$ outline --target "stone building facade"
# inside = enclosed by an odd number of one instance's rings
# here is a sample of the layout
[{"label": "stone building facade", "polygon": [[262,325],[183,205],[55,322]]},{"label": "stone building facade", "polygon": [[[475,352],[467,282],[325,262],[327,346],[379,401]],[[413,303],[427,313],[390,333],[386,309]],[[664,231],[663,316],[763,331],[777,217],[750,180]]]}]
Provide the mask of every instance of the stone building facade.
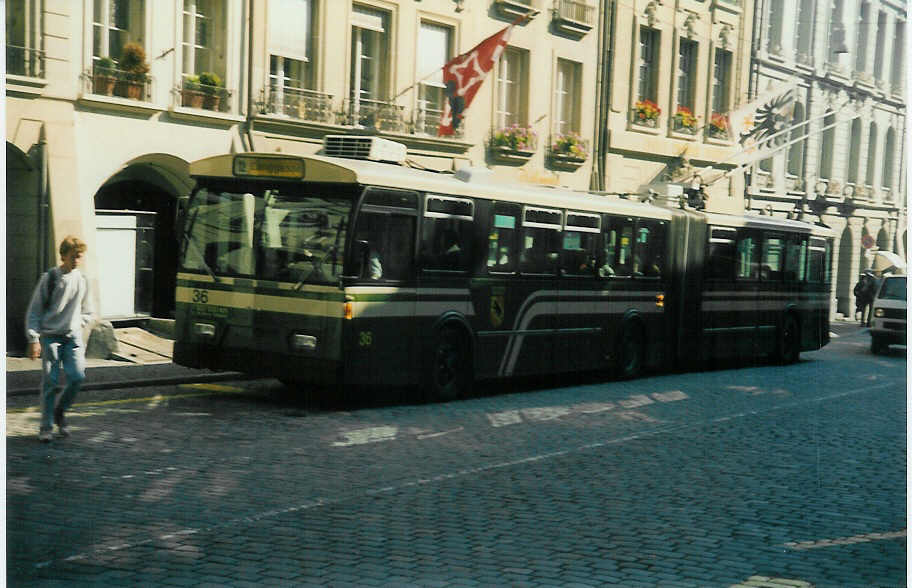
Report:
[{"label": "stone building facade", "polygon": [[[173,311],[177,244],[174,223],[176,201],[192,189],[188,163],[207,156],[251,150],[303,154],[318,152],[324,135],[366,131],[405,143],[414,163],[437,170],[452,170],[468,164],[486,166],[505,178],[586,189],[590,186],[599,36],[598,5],[592,0],[10,0],[6,1],[7,256],[7,346],[14,349],[23,347],[23,313],[38,275],[56,261],[55,246],[67,233],[81,235],[89,245],[86,267],[102,318],[168,317]],[[461,134],[443,139],[435,134],[443,99],[439,70],[447,59],[466,51],[534,8],[536,16],[515,28],[506,51],[477,94]],[[572,157],[551,147],[559,136],[570,136],[582,150]],[[527,140],[504,147],[517,132]]]},{"label": "stone building facade", "polygon": [[823,222],[835,232],[833,312],[846,316],[854,316],[853,287],[861,271],[871,266],[876,250],[894,252],[905,258],[907,240],[906,77],[909,64],[907,54],[907,8],[905,2],[885,0],[804,0],[796,1],[766,0],[757,4],[755,15],[752,93],[758,94],[775,87],[796,83],[798,99],[793,115],[793,130],[776,156],[755,165],[749,174],[747,208],[755,212]]},{"label": "stone building facade", "polygon": [[651,187],[659,192],[670,183],[691,186],[699,170],[708,198],[706,205],[709,210],[739,214],[743,212],[743,173],[724,174],[735,167],[727,162],[737,150],[726,130],[713,124],[734,107],[747,101],[748,91],[753,0],[677,0],[673,1],[641,0],[622,1],[610,0],[605,2],[605,35],[599,117],[605,123],[596,143],[604,162],[593,187],[610,192],[637,194]]}]

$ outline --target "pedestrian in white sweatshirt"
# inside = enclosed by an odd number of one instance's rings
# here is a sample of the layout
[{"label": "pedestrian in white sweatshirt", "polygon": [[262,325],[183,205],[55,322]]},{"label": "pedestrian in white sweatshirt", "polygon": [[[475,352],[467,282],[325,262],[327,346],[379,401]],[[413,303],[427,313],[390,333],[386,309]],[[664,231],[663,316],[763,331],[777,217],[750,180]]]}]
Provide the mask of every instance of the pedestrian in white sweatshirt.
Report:
[{"label": "pedestrian in white sweatshirt", "polygon": [[[26,319],[26,331],[29,344],[27,354],[30,359],[42,358],[42,372],[41,421],[38,439],[47,443],[53,439],[53,423],[57,424],[60,436],[70,435],[65,422],[65,412],[72,404],[85,376],[85,347],[82,340],[82,330],[92,320],[93,313],[88,288],[88,281],[78,268],[83,259],[87,245],[75,236],[68,236],[61,242],[59,250],[62,261],[61,265],[50,269],[43,274],[32,296]],[[55,405],[55,397],[61,364],[66,376],[66,386]]]}]

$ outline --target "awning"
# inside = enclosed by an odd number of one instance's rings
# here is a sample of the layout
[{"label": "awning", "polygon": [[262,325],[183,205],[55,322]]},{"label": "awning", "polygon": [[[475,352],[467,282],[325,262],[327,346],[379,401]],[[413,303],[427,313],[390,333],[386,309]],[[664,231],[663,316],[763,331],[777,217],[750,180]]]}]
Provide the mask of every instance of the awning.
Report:
[{"label": "awning", "polygon": [[895,253],[887,251],[877,251],[874,255],[874,259],[871,270],[878,273],[889,272],[896,274],[905,274],[906,268],[906,261],[901,257]]}]

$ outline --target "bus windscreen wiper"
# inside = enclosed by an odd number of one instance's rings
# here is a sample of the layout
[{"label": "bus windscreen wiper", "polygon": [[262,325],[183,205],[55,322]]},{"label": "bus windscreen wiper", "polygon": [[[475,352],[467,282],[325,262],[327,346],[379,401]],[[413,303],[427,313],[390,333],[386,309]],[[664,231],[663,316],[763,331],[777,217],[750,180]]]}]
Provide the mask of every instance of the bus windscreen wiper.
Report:
[{"label": "bus windscreen wiper", "polygon": [[198,207],[194,211],[192,216],[183,235],[185,246],[182,256],[186,257],[186,246],[191,246],[198,257],[203,267],[211,278],[218,283],[221,281],[211,268],[206,262],[205,257],[196,244],[195,241],[191,235],[191,232],[197,218],[199,211]]}]

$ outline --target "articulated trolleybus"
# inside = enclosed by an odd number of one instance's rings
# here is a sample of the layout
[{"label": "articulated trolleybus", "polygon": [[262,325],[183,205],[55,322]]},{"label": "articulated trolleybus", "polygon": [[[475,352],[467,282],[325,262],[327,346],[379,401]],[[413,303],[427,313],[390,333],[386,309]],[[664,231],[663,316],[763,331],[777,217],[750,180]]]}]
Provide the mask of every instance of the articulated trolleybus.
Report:
[{"label": "articulated trolleybus", "polygon": [[237,370],[277,378],[289,384],[336,384],[344,387],[418,385],[430,399],[453,399],[469,393],[474,380],[587,370],[609,370],[618,378],[633,378],[646,369],[696,366],[719,358],[767,355],[782,363],[796,362],[801,351],[818,349],[828,342],[832,235],[825,227],[761,216],[730,216],[551,188],[498,182],[487,170],[467,169],[448,174],[409,167],[404,145],[369,136],[327,136],[322,156],[244,153],[211,157],[190,165],[196,186],[183,215],[183,239],[176,294],[177,313],[174,361],[188,367]]}]

